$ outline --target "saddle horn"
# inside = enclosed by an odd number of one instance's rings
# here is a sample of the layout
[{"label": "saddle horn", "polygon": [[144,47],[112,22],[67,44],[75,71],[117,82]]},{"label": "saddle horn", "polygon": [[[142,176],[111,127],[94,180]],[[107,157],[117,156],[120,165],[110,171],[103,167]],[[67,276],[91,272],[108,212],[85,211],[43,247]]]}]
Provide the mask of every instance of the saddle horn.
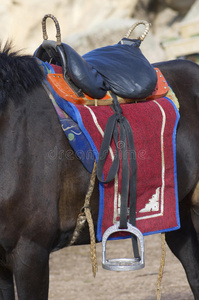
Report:
[{"label": "saddle horn", "polygon": [[141,24],[145,26],[145,31],[136,39],[140,39],[138,40],[143,41],[147,35],[149,31],[150,27],[151,24],[144,20],[139,20],[141,21],[137,21],[128,31],[124,37],[125,38],[129,38],[131,34],[136,27]]},{"label": "saddle horn", "polygon": [[57,45],[61,45],[61,34],[60,27],[58,21],[55,16],[54,16],[51,14],[47,14],[43,17],[42,21],[42,25],[43,37],[44,40],[48,40],[48,37],[46,29],[46,22],[47,18],[51,18],[54,22],[55,23],[56,31]]}]

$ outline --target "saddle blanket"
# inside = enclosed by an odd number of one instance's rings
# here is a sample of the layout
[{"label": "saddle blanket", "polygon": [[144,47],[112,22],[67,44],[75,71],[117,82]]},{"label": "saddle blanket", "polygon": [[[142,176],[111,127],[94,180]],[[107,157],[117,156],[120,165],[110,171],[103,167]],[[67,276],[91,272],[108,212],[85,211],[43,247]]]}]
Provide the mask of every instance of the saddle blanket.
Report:
[{"label": "saddle blanket", "polygon": [[[160,99],[138,103],[126,104],[121,104],[123,114],[128,120],[131,126],[133,132],[135,147],[135,155],[137,162],[137,190],[136,213],[136,227],[145,235],[169,231],[178,229],[180,225],[178,206],[177,178],[176,161],[176,131],[179,118],[179,113],[174,103],[167,96]],[[61,98],[48,84],[53,96],[52,101],[60,120],[62,128],[74,150],[88,171],[92,172],[94,160],[98,160],[98,156],[103,138],[105,127],[108,119],[113,113],[111,106],[97,106],[75,105]],[[120,219],[121,181],[121,167],[118,174],[112,182],[105,184],[99,183],[99,191],[100,195],[99,204],[99,211],[97,233],[97,239],[101,242],[104,231]],[[104,175],[105,179],[112,162],[115,148],[112,142],[104,169]],[[113,236],[114,239],[122,237]]]}]

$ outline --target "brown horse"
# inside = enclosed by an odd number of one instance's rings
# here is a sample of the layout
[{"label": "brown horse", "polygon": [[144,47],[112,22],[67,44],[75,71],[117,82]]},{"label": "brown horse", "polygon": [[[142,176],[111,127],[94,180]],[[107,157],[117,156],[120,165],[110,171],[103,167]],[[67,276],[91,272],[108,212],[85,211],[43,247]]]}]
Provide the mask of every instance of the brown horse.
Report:
[{"label": "brown horse", "polygon": [[[13,278],[15,278],[18,300],[48,300],[49,272],[49,253],[68,245],[73,235],[77,217],[84,202],[84,198],[89,184],[90,176],[73,152],[60,126],[56,113],[48,96],[42,85],[43,76],[34,58],[11,53],[8,48],[2,51],[0,55],[0,164],[1,168],[0,183],[0,300],[15,300]],[[191,62],[181,60],[157,64],[171,86],[179,100],[181,117],[177,133],[177,165],[180,206],[181,229],[166,234],[167,243],[172,251],[182,263],[195,298],[199,300],[199,248],[197,234],[199,237],[199,193],[198,189],[199,173],[199,66]],[[98,182],[95,187],[91,200],[92,217],[96,228],[98,212]],[[77,244],[89,243],[89,234],[87,225],[78,240]],[[55,156],[49,155],[56,146]],[[68,153],[69,150],[70,156],[58,154]]]}]

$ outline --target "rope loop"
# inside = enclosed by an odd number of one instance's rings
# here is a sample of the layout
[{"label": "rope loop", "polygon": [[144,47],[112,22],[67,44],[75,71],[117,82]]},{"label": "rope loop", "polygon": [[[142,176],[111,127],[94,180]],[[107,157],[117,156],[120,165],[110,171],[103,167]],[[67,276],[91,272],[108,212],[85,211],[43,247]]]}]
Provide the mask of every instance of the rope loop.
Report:
[{"label": "rope loop", "polygon": [[141,24],[145,26],[145,30],[137,39],[141,41],[143,41],[147,35],[149,31],[150,27],[150,23],[148,23],[148,22],[144,20],[139,20],[141,21],[137,21],[129,30],[124,37],[124,38],[128,38],[129,39],[131,34],[136,27]]},{"label": "rope loop", "polygon": [[55,23],[56,31],[57,45],[61,45],[61,36],[60,27],[57,19],[56,18],[56,17],[51,14],[47,14],[43,17],[42,21],[42,25],[43,37],[44,40],[48,40],[48,37],[46,29],[46,22],[47,18],[51,18],[54,22]]}]

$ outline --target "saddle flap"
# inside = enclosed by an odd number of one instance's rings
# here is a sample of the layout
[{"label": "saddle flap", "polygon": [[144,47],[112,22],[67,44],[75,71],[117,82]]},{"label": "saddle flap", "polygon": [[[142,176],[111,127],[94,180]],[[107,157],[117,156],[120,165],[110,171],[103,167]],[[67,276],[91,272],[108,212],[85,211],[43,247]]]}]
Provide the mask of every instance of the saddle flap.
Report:
[{"label": "saddle flap", "polygon": [[90,96],[90,97],[99,99],[104,97],[108,89],[107,88],[105,84],[105,82],[103,78],[97,71],[97,70],[88,63],[87,63],[85,59],[78,54],[73,48],[66,44],[62,44],[63,49],[66,57],[67,59],[67,73],[70,78],[78,87],[82,89],[83,92]]},{"label": "saddle flap", "polygon": [[84,55],[83,54],[83,58],[94,68],[101,74],[104,79],[109,90],[113,92],[117,95],[124,98],[137,99],[145,98],[151,94],[155,88],[157,81],[157,76],[155,71],[153,67],[144,56],[139,48],[140,40],[132,40],[124,38],[119,43],[112,46],[108,46],[96,49]]}]

